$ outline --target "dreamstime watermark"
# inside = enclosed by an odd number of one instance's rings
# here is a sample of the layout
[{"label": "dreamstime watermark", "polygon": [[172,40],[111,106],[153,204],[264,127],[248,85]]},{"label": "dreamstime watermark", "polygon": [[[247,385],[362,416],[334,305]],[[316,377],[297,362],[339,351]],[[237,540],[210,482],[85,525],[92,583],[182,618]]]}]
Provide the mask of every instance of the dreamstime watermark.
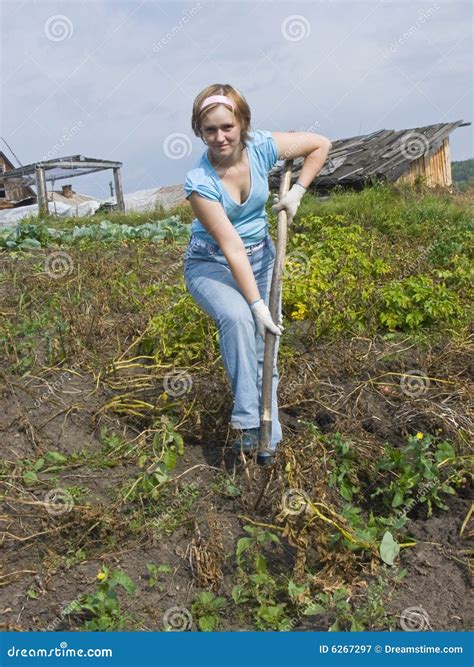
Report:
[{"label": "dreamstime watermark", "polygon": [[199,2],[190,9],[182,10],[183,15],[179,22],[172,27],[171,30],[166,33],[166,35],[161,38],[158,43],[153,43],[153,50],[155,53],[159,53],[185,26],[203,7]]},{"label": "dreamstime watermark", "polygon": [[405,395],[409,397],[415,397],[423,395],[428,391],[430,384],[429,379],[423,371],[417,370],[409,370],[400,377],[400,388]]},{"label": "dreamstime watermark", "polygon": [[49,491],[45,494],[44,500],[46,511],[53,516],[60,516],[71,511],[74,505],[74,500],[71,494],[67,489],[60,488],[56,488]]},{"label": "dreamstime watermark", "polygon": [[293,42],[301,41],[309,36],[311,30],[309,21],[305,16],[299,15],[290,15],[284,19],[281,25],[281,33],[286,40]]},{"label": "dreamstime watermark", "polygon": [[282,508],[286,515],[298,515],[307,511],[310,506],[310,500],[309,496],[305,491],[298,489],[290,489],[284,493],[282,497]]},{"label": "dreamstime watermark", "polygon": [[190,155],[192,151],[192,144],[190,139],[185,133],[172,133],[166,137],[163,143],[163,151],[167,157],[174,160],[181,159]]},{"label": "dreamstime watermark", "polygon": [[73,33],[73,23],[66,15],[53,15],[47,19],[44,25],[44,31],[46,36],[50,41],[59,42],[72,37]]},{"label": "dreamstime watermark", "polygon": [[42,393],[40,397],[36,398],[34,402],[34,407],[36,408],[40,407],[43,402],[50,396],[55,394],[64,384],[66,382],[68,382],[73,379],[73,376],[69,374],[71,371],[75,371],[79,369],[79,365],[75,365],[68,369],[63,371],[56,380],[48,384],[48,389]]},{"label": "dreamstime watermark", "polygon": [[50,277],[54,279],[61,279],[72,273],[74,266],[73,258],[65,251],[54,251],[47,256],[45,262],[45,273]]},{"label": "dreamstime watermark", "polygon": [[177,260],[179,261],[175,262],[167,268],[167,269],[164,273],[160,275],[159,279],[159,283],[162,284],[167,282],[169,278],[173,276],[174,271],[178,269],[182,269],[182,264],[183,264],[182,260]]},{"label": "dreamstime watermark", "polygon": [[308,375],[315,373],[317,374],[318,368],[317,364],[309,360],[299,369],[299,373],[296,379],[288,382],[280,392],[281,399],[285,400],[292,397],[295,390],[298,391],[305,387],[308,381]]},{"label": "dreamstime watermark", "polygon": [[427,154],[429,150],[429,141],[422,133],[416,132],[410,132],[410,133],[402,137],[400,145],[400,152],[406,159],[415,160]]},{"label": "dreamstime watermark", "polygon": [[65,128],[59,142],[54,145],[41,159],[44,161],[52,159],[75,135],[78,131],[84,127],[82,120],[81,120],[76,123],[70,128]]},{"label": "dreamstime watermark", "polygon": [[193,383],[192,377],[190,375],[187,371],[174,371],[167,374],[164,379],[163,382],[164,391],[169,395],[176,397],[182,396],[191,390]]},{"label": "dreamstime watermark", "polygon": [[188,499],[192,499],[199,491],[201,482],[203,481],[199,476],[194,481],[182,489],[180,491],[178,498],[174,499],[172,503],[167,508],[166,512],[153,520],[152,523],[156,531],[155,537],[161,537],[165,531],[164,526],[168,520],[172,518],[173,512],[179,511],[183,503],[187,502]]},{"label": "dreamstime watermark", "polygon": [[175,631],[182,632],[190,630],[192,626],[192,616],[190,611],[184,607],[175,606],[168,609],[163,616],[163,626],[165,631]]},{"label": "dreamstime watermark", "polygon": [[403,630],[408,632],[417,631],[433,630],[430,624],[428,614],[424,608],[420,606],[415,606],[404,609],[400,617],[400,625]]},{"label": "dreamstime watermark", "polygon": [[80,601],[82,596],[78,596],[77,598],[71,601],[61,610],[60,614],[53,619],[44,629],[44,631],[49,632],[55,631],[58,627],[64,620],[66,617],[75,612],[79,612],[81,609]]},{"label": "dreamstime watermark", "polygon": [[394,516],[396,520],[399,519],[406,519],[409,512],[413,510],[416,506],[422,502],[423,497],[428,495],[436,486],[439,482],[437,480],[433,480],[428,482],[422,483],[419,487],[415,496],[405,502],[403,508],[395,512]]},{"label": "dreamstime watermark", "polygon": [[406,267],[403,271],[402,275],[395,280],[400,281],[411,275],[416,272],[419,268],[420,264],[425,260],[431,251],[435,244],[433,243],[428,246],[420,248],[418,257]]},{"label": "dreamstime watermark", "polygon": [[[436,246],[437,242],[434,242],[425,247],[418,245],[418,256],[404,267],[401,264],[400,268],[402,269],[401,275],[392,277],[389,284],[394,285],[403,281],[407,278],[416,274],[420,269],[421,264],[426,260],[432,249]],[[387,286],[387,282],[378,281],[377,286],[381,294],[383,289]]]},{"label": "dreamstime watermark", "polygon": [[302,146],[306,138],[304,135],[307,134],[314,134],[316,130],[320,127],[320,123],[316,120],[313,124],[308,127],[301,130],[296,131],[290,130],[289,133],[298,132],[299,135],[286,151],[282,154],[281,159],[287,159],[292,156],[294,150]]},{"label": "dreamstime watermark", "polygon": [[416,22],[410,26],[410,28],[406,31],[395,42],[390,44],[390,52],[394,54],[398,51],[397,50],[415,34],[425,22],[433,16],[439,8],[438,1],[433,5],[420,14]]},{"label": "dreamstime watermark", "polygon": [[79,648],[68,648],[68,643],[63,640],[58,647],[50,648],[43,648],[39,647],[31,648],[15,648],[14,645],[8,648],[7,653],[8,657],[95,657],[112,657],[112,649],[108,648],[91,648],[87,649]]},{"label": "dreamstime watermark", "polygon": [[307,274],[310,268],[310,260],[308,256],[303,252],[298,250],[293,250],[288,253],[285,257],[285,263],[283,272],[285,273],[288,268],[290,268],[292,275],[300,276]]}]

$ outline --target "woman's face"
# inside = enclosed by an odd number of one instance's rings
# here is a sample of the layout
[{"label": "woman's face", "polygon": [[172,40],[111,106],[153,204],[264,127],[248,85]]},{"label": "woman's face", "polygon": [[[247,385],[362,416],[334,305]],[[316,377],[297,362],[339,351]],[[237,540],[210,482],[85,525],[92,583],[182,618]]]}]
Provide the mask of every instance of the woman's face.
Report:
[{"label": "woman's face", "polygon": [[217,159],[225,157],[232,153],[241,144],[241,126],[230,109],[221,104],[205,115],[201,125],[202,137],[208,145],[212,153]]}]

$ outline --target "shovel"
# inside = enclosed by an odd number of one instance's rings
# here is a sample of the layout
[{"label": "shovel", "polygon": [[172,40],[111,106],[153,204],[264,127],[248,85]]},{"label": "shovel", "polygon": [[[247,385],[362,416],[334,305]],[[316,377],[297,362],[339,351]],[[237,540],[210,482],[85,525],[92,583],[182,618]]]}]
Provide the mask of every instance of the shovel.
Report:
[{"label": "shovel", "polygon": [[[262,403],[259,445],[258,449],[257,462],[261,464],[272,464],[274,451],[270,449],[272,430],[272,399],[273,365],[275,353],[276,335],[266,329],[265,339],[262,384]],[[280,301],[282,277],[287,241],[287,214],[285,210],[281,210],[278,214],[277,223],[277,236],[276,253],[272,277],[269,301],[269,310],[274,322],[277,322],[279,301]],[[281,172],[279,194],[280,200],[289,190],[291,182],[293,159],[284,161]]]}]

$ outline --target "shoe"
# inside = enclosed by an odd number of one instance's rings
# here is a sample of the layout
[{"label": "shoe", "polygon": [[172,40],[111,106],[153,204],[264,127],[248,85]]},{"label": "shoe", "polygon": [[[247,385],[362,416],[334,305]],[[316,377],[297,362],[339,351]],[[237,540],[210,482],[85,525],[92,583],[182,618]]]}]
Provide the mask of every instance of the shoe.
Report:
[{"label": "shoe", "polygon": [[274,464],[275,460],[275,453],[266,452],[264,453],[259,453],[257,456],[257,464],[261,466],[270,466]]},{"label": "shoe", "polygon": [[251,454],[255,453],[258,449],[259,442],[260,428],[256,427],[257,428],[242,429],[242,435],[238,437],[235,441],[233,445],[233,450],[236,454],[242,452],[246,454]]}]

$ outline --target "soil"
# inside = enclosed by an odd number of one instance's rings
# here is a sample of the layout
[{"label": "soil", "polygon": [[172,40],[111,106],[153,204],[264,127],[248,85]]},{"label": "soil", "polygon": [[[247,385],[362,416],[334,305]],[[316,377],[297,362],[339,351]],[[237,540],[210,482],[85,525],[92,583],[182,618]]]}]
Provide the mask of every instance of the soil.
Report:
[{"label": "soil", "polygon": [[[137,619],[132,629],[162,630],[164,614],[174,607],[190,608],[198,593],[207,589],[229,599],[236,578],[236,542],[247,534],[242,527],[252,522],[274,525],[277,520],[275,499],[283,491],[288,467],[303,465],[309,437],[303,423],[310,422],[323,434],[342,433],[371,471],[385,443],[400,447],[414,433],[437,433],[455,443],[462,455],[471,453],[472,426],[467,399],[472,388],[472,359],[466,345],[449,341],[424,349],[401,338],[393,340],[356,338],[310,345],[297,324],[288,331],[300,353],[294,358],[282,357],[280,364],[280,415],[284,436],[273,475],[252,463],[235,465],[230,449],[234,435],[228,425],[232,398],[221,364],[193,371],[193,385],[185,406],[194,405],[180,429],[186,444],[172,475],[176,480],[163,499],[142,498],[142,528],[135,533],[130,518],[135,517],[138,503],[117,492],[141,473],[135,457],[120,456],[110,465],[101,432],[104,427],[138,446],[149,436],[150,421],[114,413],[106,404],[119,393],[89,364],[78,361],[67,368],[43,368],[26,375],[0,374],[0,455],[9,477],[2,474],[0,600],[0,627],[5,630],[31,631],[79,629],[81,618],[63,612],[70,602],[97,590],[97,573],[103,564],[126,571],[138,586],[135,596],[120,594],[121,608]],[[419,508],[406,527],[407,541],[413,538],[417,544],[402,549],[397,564],[408,573],[387,595],[385,605],[398,630],[408,608],[423,609],[423,629],[463,631],[472,628],[472,549],[467,538],[472,531],[472,520],[459,535],[472,502],[466,485],[447,501],[448,511],[436,509],[430,518]],[[344,584],[357,593],[381,570],[374,560],[358,558],[357,567],[343,575],[344,563],[331,585],[328,564],[320,562],[319,573],[329,572],[321,590]],[[107,333],[97,339],[97,354],[103,357],[102,371],[115,353],[113,342],[119,339],[121,352],[130,345],[133,322],[109,318]],[[38,483],[25,486],[20,460],[34,462],[52,450],[68,456],[68,465],[53,473],[38,472]],[[83,489],[78,501],[60,516],[47,511],[44,500],[54,474],[58,475],[55,487]],[[283,537],[267,552],[269,565],[290,578],[295,572],[296,546]],[[253,629],[252,619],[231,602],[221,621],[220,630]],[[421,368],[431,382],[421,393],[400,384],[400,374]],[[332,621],[327,615],[295,619],[293,630],[327,630]],[[330,502],[333,492],[327,488],[325,455],[316,461],[315,486],[325,502]],[[148,564],[169,565],[173,571],[162,573],[152,586],[146,569]],[[176,525],[166,533],[158,522],[178,508]],[[162,379],[150,372],[152,385],[147,394],[157,396],[162,392]],[[319,544],[309,554],[307,563],[318,570]],[[183,500],[191,487],[200,490],[194,502],[184,507]]]}]

